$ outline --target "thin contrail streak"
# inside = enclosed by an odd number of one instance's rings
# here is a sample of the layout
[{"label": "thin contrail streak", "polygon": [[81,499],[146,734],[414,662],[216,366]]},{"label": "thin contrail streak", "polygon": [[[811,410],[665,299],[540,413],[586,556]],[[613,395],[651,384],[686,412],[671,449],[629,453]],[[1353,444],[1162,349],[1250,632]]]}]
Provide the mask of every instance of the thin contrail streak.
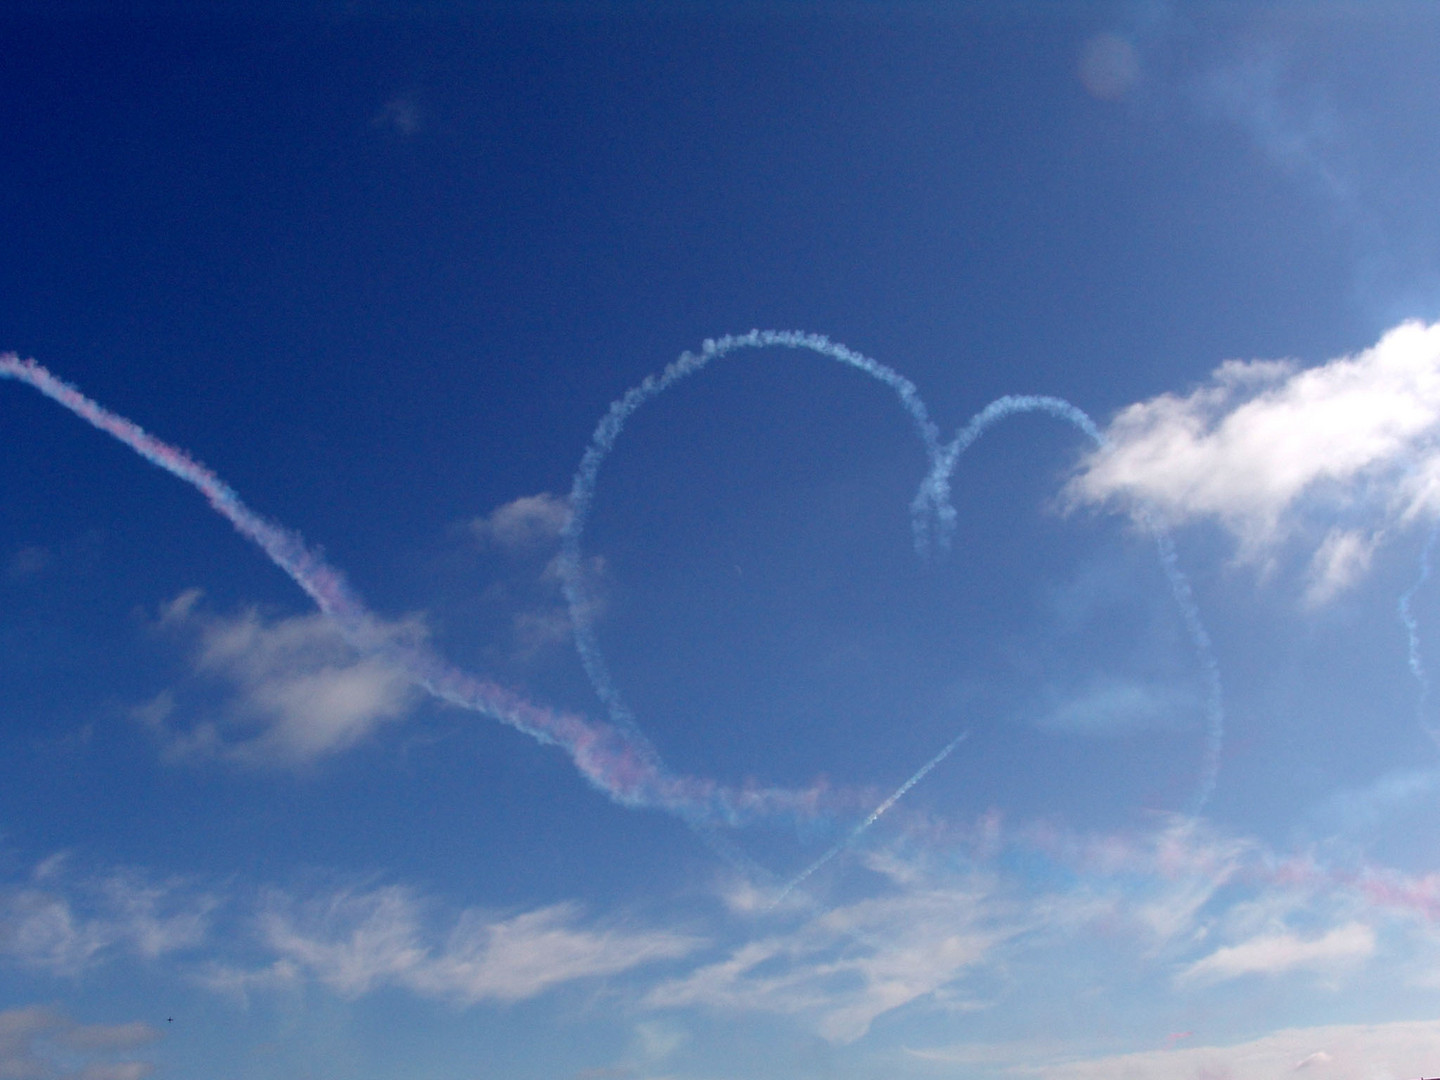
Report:
[{"label": "thin contrail streak", "polygon": [[845,837],[788,882],[770,904],[772,908],[783,902],[788,895],[818,870],[851,846],[906,794],[949,755],[969,734],[968,730],[954,739],[918,770]]}]

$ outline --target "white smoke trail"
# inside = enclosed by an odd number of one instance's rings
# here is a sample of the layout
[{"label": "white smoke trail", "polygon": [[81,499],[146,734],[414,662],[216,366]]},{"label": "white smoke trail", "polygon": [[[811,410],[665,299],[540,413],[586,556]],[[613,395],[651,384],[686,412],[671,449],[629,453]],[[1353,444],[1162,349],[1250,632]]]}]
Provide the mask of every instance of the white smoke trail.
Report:
[{"label": "white smoke trail", "polygon": [[[912,505],[917,546],[923,551],[932,538],[943,547],[956,521],[949,499],[949,477],[959,456],[989,424],[1016,412],[1039,409],[1069,420],[1094,438],[1100,438],[1086,415],[1060,399],[1032,397],[1002,398],[976,416],[948,447],[940,447],[937,431],[913,383],[890,368],[819,335],[788,331],[756,331],[706,342],[700,354],[685,353],[658,377],[652,376],[612,405],[582,460],[571,497],[572,515],[562,535],[562,575],[582,660],[612,718],[612,727],[536,705],[510,690],[457,669],[421,646],[393,639],[337,571],[293,533],[253,513],[218,476],[180,450],[153,437],[132,422],[103,408],[34,362],[0,353],[0,377],[24,382],[199,491],[212,506],[302,588],[359,652],[383,655],[439,700],[494,718],[544,743],[561,746],[590,783],[622,805],[662,809],[699,828],[739,824],[764,816],[810,817],[852,804],[858,793],[826,789],[730,788],[710,780],[669,773],[638,728],[611,681],[595,637],[580,569],[580,542],[600,467],[630,415],[641,405],[716,358],[738,349],[776,346],[813,351],[859,370],[892,389],[910,416],[932,462],[932,470]],[[1189,587],[1173,562],[1173,548],[1162,546],[1162,558],[1183,608]],[[1209,647],[1191,600],[1187,622],[1203,651]],[[711,847],[726,847],[713,835]]]},{"label": "white smoke trail", "polygon": [[213,472],[181,450],[154,437],[129,420],[106,409],[31,360],[0,353],[0,376],[27,384],[202,493],[216,511],[257,546],[308,595],[359,653],[382,656],[437,699],[500,721],[545,744],[562,747],[587,781],[621,805],[665,810],[696,826],[720,824],[735,825],[760,817],[778,815],[807,818],[855,803],[860,793],[832,791],[817,785],[807,789],[729,788],[707,779],[674,774],[666,770],[648,743],[624,731],[532,703],[512,691],[454,667],[419,645],[394,640],[338,572],[307,546],[300,536],[257,515]]}]

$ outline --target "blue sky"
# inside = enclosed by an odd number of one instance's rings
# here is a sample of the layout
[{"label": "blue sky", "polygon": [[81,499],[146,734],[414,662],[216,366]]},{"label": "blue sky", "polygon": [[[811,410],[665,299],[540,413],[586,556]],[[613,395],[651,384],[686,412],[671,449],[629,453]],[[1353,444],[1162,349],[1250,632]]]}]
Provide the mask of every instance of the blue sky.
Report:
[{"label": "blue sky", "polygon": [[[0,1074],[29,1078],[759,1080],[1418,1077],[1440,1069],[1440,875],[1433,826],[1440,776],[1440,591],[1425,544],[1440,516],[1439,10],[1433,5],[1150,5],[312,6],[273,14],[18,5],[0,24],[7,73],[0,94],[0,426]],[[967,442],[970,419],[1004,395],[1040,395]]]}]

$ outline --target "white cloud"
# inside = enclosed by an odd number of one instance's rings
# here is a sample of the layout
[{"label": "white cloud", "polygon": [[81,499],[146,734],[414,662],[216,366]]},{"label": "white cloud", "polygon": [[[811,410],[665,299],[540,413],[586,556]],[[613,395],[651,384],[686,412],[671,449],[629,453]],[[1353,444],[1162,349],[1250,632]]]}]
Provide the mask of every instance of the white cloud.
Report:
[{"label": "white cloud", "polygon": [[1163,684],[1138,682],[1111,676],[1096,676],[1075,689],[1067,696],[1051,695],[1050,707],[1035,721],[1042,729],[1095,737],[1119,737],[1148,731],[1180,729],[1195,724],[1197,702],[1185,692]]},{"label": "white cloud", "polygon": [[[187,726],[176,724],[176,694],[167,690],[136,711],[136,716],[164,738],[167,756],[176,759],[213,756],[253,765],[298,765],[352,747],[386,724],[406,717],[420,698],[407,674],[381,654],[359,655],[345,642],[333,625],[320,614],[269,620],[252,609],[231,617],[212,616],[199,609],[199,590],[189,590],[162,608],[161,626],[195,634],[194,672],[226,684],[232,694],[218,719],[206,719]],[[382,628],[396,640],[423,639],[424,627],[414,618]]]},{"label": "white cloud", "polygon": [[280,959],[263,968],[242,968],[219,962],[210,962],[192,976],[199,985],[211,991],[237,999],[243,1005],[248,1006],[251,993],[265,993],[281,990],[292,990],[302,986],[304,979],[303,971],[289,959]]},{"label": "white cloud", "polygon": [[53,556],[49,550],[41,546],[32,545],[21,548],[13,553],[7,561],[5,573],[8,578],[16,581],[37,576],[45,571],[52,564]]},{"label": "white cloud", "polygon": [[41,864],[29,885],[0,889],[0,954],[27,966],[62,975],[75,975],[118,953],[151,958],[195,947],[204,940],[216,899],[176,881],[155,884],[130,871],[118,871],[90,880],[73,883],[59,881],[53,858]]},{"label": "white cloud", "polygon": [[[513,610],[509,624],[514,647],[509,658],[526,664],[553,646],[569,639],[573,631],[570,607],[562,597],[564,581],[561,557],[557,552],[560,536],[570,518],[569,500],[546,492],[516,499],[466,523],[464,529],[481,547],[502,553],[510,563],[486,591],[487,600]],[[605,563],[602,556],[585,557],[580,566],[588,618],[597,619],[605,604]],[[545,560],[542,568],[534,574],[539,559]]]},{"label": "white cloud", "polygon": [[1369,1025],[1345,1025],[1280,1030],[1253,1041],[1230,1046],[1209,1046],[1143,1052],[1045,1064],[1028,1064],[1011,1069],[1016,1073],[1046,1080],[1194,1080],[1211,1077],[1226,1080],[1270,1080],[1295,1075],[1307,1080],[1406,1080],[1435,1074],[1440,1044],[1440,1020]]},{"label": "white cloud", "polygon": [[473,519],[469,525],[473,535],[483,543],[492,544],[511,554],[525,554],[554,544],[570,518],[570,508],[567,500],[546,491],[535,495],[521,497],[498,507],[486,516]]},{"label": "white cloud", "polygon": [[1123,99],[1140,77],[1140,68],[1137,53],[1131,42],[1122,36],[1110,33],[1102,33],[1089,39],[1082,49],[1078,69],[1078,75],[1083,86],[1091,95],[1101,100],[1116,101]]},{"label": "white cloud", "polygon": [[432,933],[426,926],[426,905],[407,889],[391,886],[364,893],[340,892],[326,899],[299,904],[276,892],[259,918],[265,946],[279,954],[282,961],[307,972],[342,995],[353,998],[383,985],[401,986],[423,995],[470,1004],[484,1000],[513,1001],[534,997],[561,983],[615,974],[653,962],[685,956],[700,945],[696,938],[665,931],[579,925],[580,911],[572,904],[558,904],[502,919],[489,918],[476,911],[465,911],[445,934]]},{"label": "white cloud", "polygon": [[810,920],[793,934],[749,941],[733,949],[725,959],[702,966],[686,976],[661,983],[648,994],[644,1003],[655,1008],[703,1007],[726,1012],[765,1012],[804,1018],[824,1039],[845,1044],[863,1036],[878,1016],[940,990],[987,960],[995,946],[1018,930],[1001,926],[984,879],[943,887],[920,887],[897,894],[841,906]]},{"label": "white cloud", "polygon": [[391,129],[403,136],[412,136],[420,129],[424,117],[416,94],[401,94],[387,100],[373,119],[375,126]]},{"label": "white cloud", "polygon": [[[1168,394],[1122,409],[1106,432],[1111,445],[1088,456],[1066,490],[1072,502],[1144,507],[1176,522],[1208,518],[1220,521],[1237,537],[1243,558],[1264,559],[1313,515],[1331,517],[1311,569],[1311,600],[1322,600],[1363,574],[1372,548],[1387,525],[1440,514],[1440,326],[1407,322],[1386,333],[1374,347],[1303,371],[1288,363],[1228,361],[1214,372],[1211,382],[1184,397]],[[1336,513],[1362,516],[1361,524],[1330,530]]]},{"label": "white cloud", "polygon": [[1381,538],[1380,533],[1367,534],[1359,530],[1335,528],[1328,533],[1311,560],[1306,600],[1311,606],[1319,606],[1352,585],[1368,571],[1374,551]]},{"label": "white cloud", "polygon": [[1177,984],[1218,982],[1249,974],[1274,975],[1298,969],[1323,970],[1350,965],[1373,956],[1376,945],[1375,933],[1369,926],[1357,921],[1333,929],[1320,937],[1306,940],[1286,931],[1259,935],[1236,945],[1223,947],[1192,964],[1177,976]]},{"label": "white cloud", "polygon": [[[40,1005],[0,1011],[0,1076],[9,1080],[138,1080],[151,1074],[153,1069],[149,1063],[133,1060],[113,1060],[117,1056],[159,1039],[159,1032],[142,1022],[108,1025],[82,1025],[54,1009]],[[98,1056],[112,1058],[107,1061],[92,1060]],[[93,1059],[81,1064],[80,1058]],[[78,1070],[67,1066],[79,1064]]]}]

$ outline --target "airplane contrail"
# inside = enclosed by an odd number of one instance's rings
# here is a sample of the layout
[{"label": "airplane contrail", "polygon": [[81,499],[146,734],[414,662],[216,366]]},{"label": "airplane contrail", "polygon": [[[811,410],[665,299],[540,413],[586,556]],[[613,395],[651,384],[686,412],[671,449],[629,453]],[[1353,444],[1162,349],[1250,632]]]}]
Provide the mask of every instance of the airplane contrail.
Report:
[{"label": "airplane contrail", "polygon": [[769,906],[776,907],[795,889],[818,870],[852,845],[906,794],[949,755],[959,744],[968,738],[970,732],[966,731],[954,739],[918,770],[877,807],[841,841],[833,846],[785,885]]}]

